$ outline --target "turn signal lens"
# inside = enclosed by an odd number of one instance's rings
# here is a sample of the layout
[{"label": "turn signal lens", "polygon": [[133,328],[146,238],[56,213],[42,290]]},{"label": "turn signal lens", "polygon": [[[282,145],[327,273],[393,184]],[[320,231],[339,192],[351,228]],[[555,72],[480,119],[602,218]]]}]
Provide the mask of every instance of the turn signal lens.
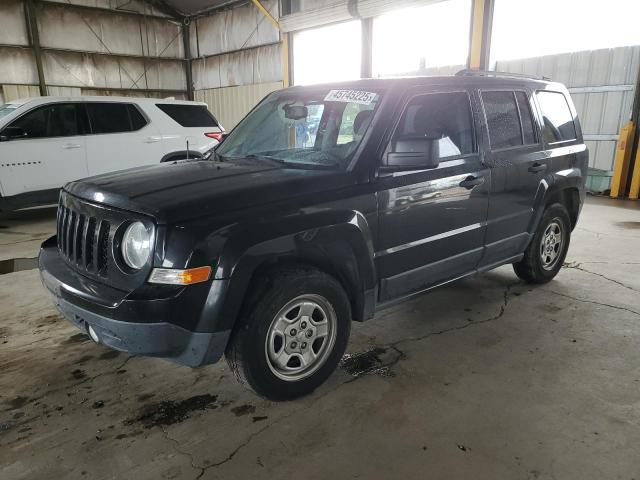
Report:
[{"label": "turn signal lens", "polygon": [[212,269],[210,266],[204,266],[185,270],[154,268],[149,278],[149,283],[178,285],[188,285],[207,281],[210,277]]}]

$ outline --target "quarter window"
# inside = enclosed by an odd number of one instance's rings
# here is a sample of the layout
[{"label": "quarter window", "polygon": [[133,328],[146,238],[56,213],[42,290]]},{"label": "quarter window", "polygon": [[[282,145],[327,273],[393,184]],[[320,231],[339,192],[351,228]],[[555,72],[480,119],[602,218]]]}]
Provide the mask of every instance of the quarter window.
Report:
[{"label": "quarter window", "polygon": [[21,117],[15,120],[8,128],[23,130],[25,138],[41,138],[74,136],[84,134],[84,116],[79,105],[74,103],[58,103],[37,108],[25,114]]},{"label": "quarter window", "polygon": [[536,94],[541,108],[543,119],[543,136],[546,143],[554,143],[564,141],[568,141],[576,139],[576,132],[572,114],[566,99],[562,93],[549,91],[538,91]]},{"label": "quarter window", "polygon": [[156,106],[173,120],[183,127],[218,127],[218,123],[206,106],[202,105],[174,104],[157,104]]},{"label": "quarter window", "polygon": [[451,93],[439,93],[420,95],[411,99],[404,112],[392,141],[391,151],[395,153],[411,152],[414,144],[413,140],[427,138],[438,141],[439,153],[439,159],[467,154],[474,152],[474,145],[472,121],[469,98],[465,92],[453,92]]},{"label": "quarter window", "polygon": [[516,100],[513,92],[509,91],[490,91],[482,93],[482,97],[488,126],[491,149],[495,150],[523,145],[522,135]]}]

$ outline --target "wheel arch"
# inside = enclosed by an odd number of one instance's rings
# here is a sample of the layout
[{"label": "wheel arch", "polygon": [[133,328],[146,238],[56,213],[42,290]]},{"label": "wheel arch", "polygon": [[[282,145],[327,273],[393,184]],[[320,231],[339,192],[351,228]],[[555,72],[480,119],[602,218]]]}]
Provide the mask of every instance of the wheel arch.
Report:
[{"label": "wheel arch", "polygon": [[375,268],[373,262],[373,247],[369,228],[363,216],[357,212],[353,212],[350,221],[310,228],[256,243],[236,254],[224,253],[220,257],[224,265],[221,269],[222,274],[227,273],[229,282],[221,314],[221,318],[228,328],[232,328],[246,303],[251,301],[252,297],[257,297],[268,284],[265,280],[270,277],[272,272],[292,266],[314,268],[334,277],[343,287],[349,299],[353,320],[363,321],[373,317],[377,292]]},{"label": "wheel arch", "polygon": [[534,203],[532,220],[528,232],[533,233],[537,228],[541,218],[546,207],[554,203],[560,203],[567,209],[571,222],[571,230],[575,228],[582,204],[582,197],[581,192],[584,192],[584,179],[580,169],[575,168],[565,171],[550,175],[540,181]]}]

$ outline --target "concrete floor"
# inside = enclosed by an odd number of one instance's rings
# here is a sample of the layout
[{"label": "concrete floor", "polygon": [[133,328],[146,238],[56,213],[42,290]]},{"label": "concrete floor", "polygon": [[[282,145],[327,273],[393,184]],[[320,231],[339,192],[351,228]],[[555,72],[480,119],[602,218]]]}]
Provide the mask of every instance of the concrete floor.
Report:
[{"label": "concrete floor", "polygon": [[[284,479],[402,478],[457,479],[640,479],[640,250],[640,210],[638,204],[590,198],[574,235],[566,266],[554,282],[535,288],[519,282],[509,266],[456,283],[383,312],[368,324],[355,324],[345,363],[318,392],[300,401],[276,404],[254,397],[235,383],[225,363],[194,370],[153,359],[130,357],[93,344],[58,316],[33,269],[0,276],[0,479],[114,478],[157,479],[233,478]],[[52,210],[0,217],[0,260],[36,256],[38,243],[55,227]]]}]

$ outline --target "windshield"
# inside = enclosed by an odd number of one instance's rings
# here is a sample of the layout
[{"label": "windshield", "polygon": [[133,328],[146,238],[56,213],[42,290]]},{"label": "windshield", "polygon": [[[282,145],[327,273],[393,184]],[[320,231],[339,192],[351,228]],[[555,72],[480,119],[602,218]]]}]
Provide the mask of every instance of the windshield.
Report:
[{"label": "windshield", "polygon": [[5,105],[0,105],[0,118],[2,118],[8,115],[21,106],[18,104],[3,104]]},{"label": "windshield", "polygon": [[305,168],[346,168],[369,125],[381,97],[379,93],[361,90],[345,90],[309,88],[279,91],[270,95],[248,115],[242,121],[216,150],[216,156],[224,160],[236,158],[253,157]]}]

